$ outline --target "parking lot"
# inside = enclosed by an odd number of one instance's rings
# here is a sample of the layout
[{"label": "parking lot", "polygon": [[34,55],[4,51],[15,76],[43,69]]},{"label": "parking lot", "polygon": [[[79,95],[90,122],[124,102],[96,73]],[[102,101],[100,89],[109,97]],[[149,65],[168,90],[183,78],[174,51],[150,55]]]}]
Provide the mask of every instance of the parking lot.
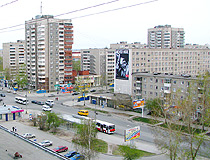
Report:
[{"label": "parking lot", "polygon": [[[11,157],[14,153],[18,151],[19,153],[23,155],[23,159],[36,159],[35,156],[37,157],[37,160],[40,159],[57,159],[57,158],[28,143],[20,139],[1,130],[0,129],[0,134],[5,136],[0,136],[0,141],[4,143],[3,144],[1,143],[0,149],[1,155],[0,159],[5,156],[6,157],[2,159],[11,159]],[[32,133],[36,135],[36,138],[30,139],[33,141],[40,142],[47,139],[53,142],[53,145],[48,147],[49,149],[53,149],[59,146],[63,145],[69,147],[68,151],[74,150],[73,145],[72,143],[65,140],[57,137],[52,134],[39,130],[36,128],[32,126],[25,125],[21,123],[14,121],[11,121],[7,122],[1,122],[1,126],[2,125],[7,128],[12,130],[12,126],[17,128],[17,133],[23,135],[21,134],[28,133]],[[68,152],[63,152],[62,155],[66,154]],[[67,136],[66,139],[68,138]],[[7,157],[9,156],[10,158]]]}]

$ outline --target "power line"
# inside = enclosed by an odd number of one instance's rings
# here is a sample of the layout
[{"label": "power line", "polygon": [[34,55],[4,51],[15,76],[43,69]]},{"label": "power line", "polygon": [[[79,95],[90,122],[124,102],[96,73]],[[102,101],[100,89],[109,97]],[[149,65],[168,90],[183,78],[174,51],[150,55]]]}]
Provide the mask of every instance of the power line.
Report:
[{"label": "power line", "polygon": [[12,1],[8,3],[1,5],[0,8],[11,4],[17,2],[19,0],[16,0]]},{"label": "power line", "polygon": [[[85,15],[71,18],[69,19],[74,19],[81,18],[94,15],[105,13],[114,11],[123,9],[128,8],[129,8],[137,6],[146,4],[153,3],[159,0],[150,0],[152,1],[143,2],[128,6],[126,6],[118,8],[107,10],[95,13]],[[88,9],[94,8],[95,7],[99,7],[99,6],[111,3],[118,1],[120,0],[113,0],[115,1],[111,1],[106,3],[102,3],[97,5],[84,8],[69,12],[61,14],[54,16],[55,17],[61,16],[72,13],[85,10]],[[11,28],[12,28],[16,27],[21,26],[26,24],[17,24],[19,25],[9,26],[11,27],[1,28],[0,30],[5,30]],[[17,31],[15,30],[9,30],[11,31],[6,31],[0,32],[1,33],[13,31]],[[41,21],[45,19],[43,19],[38,19],[35,21]],[[19,29],[18,29],[16,30],[21,30]]]},{"label": "power line", "polygon": [[99,12],[86,15],[82,16],[74,17],[70,19],[73,19],[81,18],[85,17],[95,15],[109,12],[123,9],[128,8],[134,7],[140,5],[151,3],[156,2],[154,1],[159,1],[157,0],[154,0],[150,1],[139,3],[132,5],[119,8],[117,8],[109,10]]},{"label": "power line", "polygon": [[[111,1],[104,3],[99,4],[92,6],[87,7],[80,9],[65,13],[54,16],[55,17],[56,17],[68,14],[73,13],[80,11],[82,11],[93,8],[108,4],[113,3],[118,1],[120,0],[115,0]],[[17,24],[19,25],[9,26],[11,27],[1,28],[0,30],[11,29],[9,28],[19,27],[17,26],[26,25],[24,24]],[[39,19],[36,21],[41,21],[44,19]],[[13,31],[15,31],[14,29]],[[2,33],[1,31],[0,33]]]},{"label": "power line", "polygon": [[83,11],[89,9],[98,7],[104,5],[112,3],[119,1],[120,0],[115,0],[111,1],[104,3],[99,4],[92,6],[80,9],[73,11],[61,14],[55,16],[53,17],[61,16],[72,13],[80,11]]}]

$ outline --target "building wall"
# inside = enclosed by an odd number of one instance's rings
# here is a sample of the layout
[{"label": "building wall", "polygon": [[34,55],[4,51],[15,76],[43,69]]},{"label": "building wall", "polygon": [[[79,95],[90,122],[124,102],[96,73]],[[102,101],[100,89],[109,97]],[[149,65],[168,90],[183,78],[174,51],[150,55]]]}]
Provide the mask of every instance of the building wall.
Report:
[{"label": "building wall", "polygon": [[148,29],[148,44],[149,48],[184,48],[184,41],[185,39],[184,34],[185,36],[184,29],[182,28],[172,28],[171,25],[164,25],[166,26],[158,25],[160,26],[156,26],[153,28]]},{"label": "building wall", "polygon": [[26,42],[27,61],[28,75],[28,80],[31,86],[32,86],[36,89],[45,89],[50,91],[54,90],[54,85],[59,84],[67,84],[73,80],[72,75],[72,55],[73,33],[71,20],[55,19],[50,15],[39,15],[34,19],[27,21],[25,25],[26,31],[25,30]]},{"label": "building wall", "polygon": [[[150,99],[159,98],[165,101],[166,106],[170,104],[171,105],[178,105],[178,100],[184,99],[189,88],[190,83],[196,79],[195,77],[183,76],[171,75],[159,74],[139,73],[134,73],[132,79],[133,79],[132,92],[132,96],[134,100],[142,99],[143,98],[146,100]],[[170,98],[171,102],[167,101],[167,98]],[[197,95],[195,97],[197,100]]]},{"label": "building wall", "polygon": [[13,76],[15,76],[18,72],[21,66],[24,67],[25,62],[26,63],[25,46],[25,41],[23,40],[17,40],[17,42],[15,42],[3,43],[3,69],[8,68],[10,69],[10,74]]},{"label": "building wall", "polygon": [[130,49],[130,53],[132,53],[132,72],[139,72],[160,73],[165,73],[177,75],[185,74],[194,75],[198,75],[199,73],[203,73],[208,70],[209,72],[210,68],[210,49],[149,49],[145,48],[147,49]]}]

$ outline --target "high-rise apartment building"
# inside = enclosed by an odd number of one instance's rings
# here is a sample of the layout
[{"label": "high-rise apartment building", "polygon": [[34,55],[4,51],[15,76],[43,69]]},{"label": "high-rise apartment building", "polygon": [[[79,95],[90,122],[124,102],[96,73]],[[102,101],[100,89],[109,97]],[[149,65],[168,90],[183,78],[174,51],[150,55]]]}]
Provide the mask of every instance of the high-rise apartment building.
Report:
[{"label": "high-rise apartment building", "polygon": [[10,71],[10,75],[13,76],[17,75],[17,74],[21,68],[21,70],[24,69],[25,71],[25,67],[24,65],[26,61],[25,50],[25,41],[23,40],[17,40],[17,42],[15,42],[3,43],[3,69],[8,68]]},{"label": "high-rise apartment building", "polygon": [[66,84],[72,82],[72,55],[73,33],[73,27],[72,23],[70,19],[56,19],[51,15],[38,15],[33,19],[25,22],[25,33],[26,47],[27,63],[26,61],[27,66],[28,80],[31,87],[37,89],[45,89],[50,91],[54,90],[54,85],[59,84]]},{"label": "high-rise apartment building", "polygon": [[153,28],[148,29],[148,44],[149,48],[184,48],[184,44],[185,36],[184,38],[185,33],[183,28],[172,28],[171,25],[167,25],[163,26],[162,25],[158,25]]},{"label": "high-rise apartment building", "polygon": [[90,74],[101,75],[101,79],[103,79],[104,80],[100,82],[104,83],[109,84],[114,82],[114,61],[115,49],[82,49],[81,52],[81,70],[86,71],[84,70],[89,70]]}]

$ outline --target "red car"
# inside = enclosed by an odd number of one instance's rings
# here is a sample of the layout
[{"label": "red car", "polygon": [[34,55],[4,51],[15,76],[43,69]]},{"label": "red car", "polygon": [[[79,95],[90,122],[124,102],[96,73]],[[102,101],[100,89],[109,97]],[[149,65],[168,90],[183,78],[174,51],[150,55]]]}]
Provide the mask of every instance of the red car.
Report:
[{"label": "red car", "polygon": [[66,146],[59,146],[55,148],[52,150],[59,153],[60,152],[64,152],[68,150],[68,147]]}]

